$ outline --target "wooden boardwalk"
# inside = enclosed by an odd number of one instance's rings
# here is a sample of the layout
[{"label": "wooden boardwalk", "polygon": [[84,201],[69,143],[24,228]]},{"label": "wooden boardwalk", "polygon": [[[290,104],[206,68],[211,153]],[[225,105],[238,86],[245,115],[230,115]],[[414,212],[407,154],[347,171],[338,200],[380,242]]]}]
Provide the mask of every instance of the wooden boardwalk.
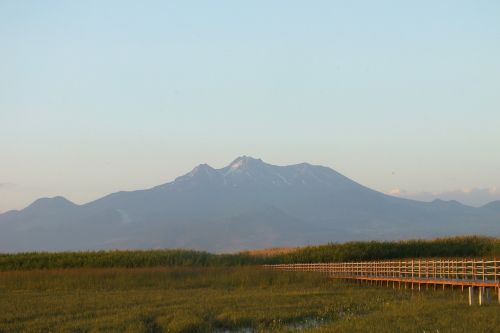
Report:
[{"label": "wooden boardwalk", "polygon": [[400,288],[408,288],[421,290],[423,286],[428,290],[430,285],[435,290],[439,285],[443,290],[446,286],[461,288],[462,292],[467,287],[469,294],[469,305],[473,304],[474,295],[477,290],[479,305],[490,302],[492,291],[496,292],[500,304],[500,261],[495,259],[491,260],[469,258],[463,259],[454,259],[423,259],[380,261],[333,263],[280,264],[276,265],[264,265],[268,268],[287,271],[304,271],[319,272],[327,274],[333,278],[351,280]]}]

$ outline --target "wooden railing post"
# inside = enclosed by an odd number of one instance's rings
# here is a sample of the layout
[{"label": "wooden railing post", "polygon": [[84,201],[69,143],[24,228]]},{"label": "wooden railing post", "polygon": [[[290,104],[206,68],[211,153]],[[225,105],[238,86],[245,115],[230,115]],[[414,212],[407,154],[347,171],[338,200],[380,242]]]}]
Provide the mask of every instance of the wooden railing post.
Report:
[{"label": "wooden railing post", "polygon": [[414,276],[414,261],[412,258],[411,263],[411,277],[413,280]]},{"label": "wooden railing post", "polygon": [[494,267],[493,265],[494,271],[494,281],[497,282],[497,260],[495,256],[494,258]]},{"label": "wooden railing post", "polygon": [[464,257],[462,260],[463,273],[462,278],[466,280],[468,279],[468,263],[466,259]]},{"label": "wooden railing post", "polygon": [[482,278],[484,283],[486,275],[485,268],[485,261],[483,257],[482,259]]},{"label": "wooden railing post", "polygon": [[476,280],[475,264],[475,259],[472,259],[472,279],[475,280]]}]

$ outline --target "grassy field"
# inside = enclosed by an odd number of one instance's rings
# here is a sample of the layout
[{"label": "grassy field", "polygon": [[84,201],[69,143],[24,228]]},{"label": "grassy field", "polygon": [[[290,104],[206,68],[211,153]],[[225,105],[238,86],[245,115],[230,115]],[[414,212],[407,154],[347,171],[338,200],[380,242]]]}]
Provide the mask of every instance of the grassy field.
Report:
[{"label": "grassy field", "polygon": [[0,332],[254,332],[286,332],[291,331],[314,332],[500,332],[500,306],[494,302],[488,307],[468,307],[465,294],[458,291],[416,292],[333,281],[318,273],[297,273],[269,271],[250,266],[242,267],[197,267],[143,268],[96,268],[0,271]]}]

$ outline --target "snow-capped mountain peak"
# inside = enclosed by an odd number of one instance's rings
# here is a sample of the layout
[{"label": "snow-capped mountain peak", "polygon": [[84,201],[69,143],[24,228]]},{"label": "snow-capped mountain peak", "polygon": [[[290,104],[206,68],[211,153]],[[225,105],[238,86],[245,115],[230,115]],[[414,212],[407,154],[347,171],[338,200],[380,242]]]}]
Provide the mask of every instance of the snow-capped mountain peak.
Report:
[{"label": "snow-capped mountain peak", "polygon": [[265,164],[261,159],[258,159],[247,156],[241,156],[237,158],[232,162],[231,162],[227,168],[231,170],[242,169],[249,168],[257,166],[261,166]]}]

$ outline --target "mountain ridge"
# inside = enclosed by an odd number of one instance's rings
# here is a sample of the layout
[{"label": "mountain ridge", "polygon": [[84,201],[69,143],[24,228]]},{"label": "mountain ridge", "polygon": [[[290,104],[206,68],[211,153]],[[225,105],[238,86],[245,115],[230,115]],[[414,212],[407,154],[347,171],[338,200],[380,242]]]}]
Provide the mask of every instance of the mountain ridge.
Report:
[{"label": "mountain ridge", "polygon": [[200,164],[187,173],[169,182],[143,190],[115,192],[82,205],[77,205],[62,197],[39,199],[23,210],[0,214],[0,251],[49,250],[123,248],[185,247],[213,251],[234,251],[260,247],[295,246],[333,241],[450,236],[465,233],[480,233],[500,236],[500,211],[494,203],[478,208],[467,206],[458,202],[437,200],[429,203],[395,197],[373,190],[358,183],[330,168],[303,163],[284,166],[276,166],[248,156],[240,156],[223,168],[216,169],[206,164]]}]

